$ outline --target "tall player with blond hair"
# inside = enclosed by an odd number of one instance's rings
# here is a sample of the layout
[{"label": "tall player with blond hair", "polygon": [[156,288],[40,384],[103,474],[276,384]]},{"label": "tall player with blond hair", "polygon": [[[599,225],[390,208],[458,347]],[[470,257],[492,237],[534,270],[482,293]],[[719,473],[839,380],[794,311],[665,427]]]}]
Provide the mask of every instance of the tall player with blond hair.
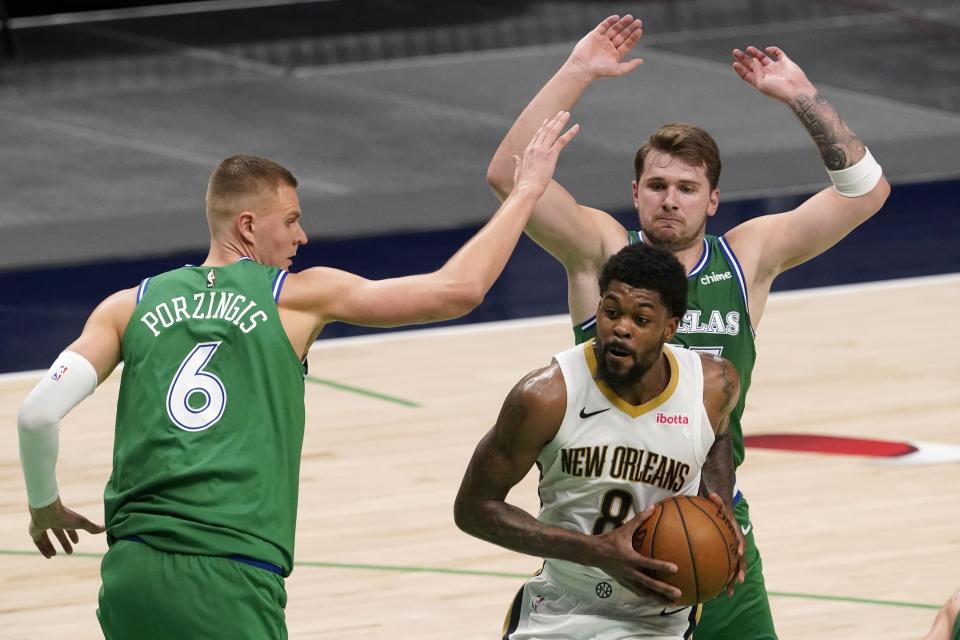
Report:
[{"label": "tall player with blond hair", "polygon": [[308,240],[301,227],[296,178],[281,165],[263,158],[236,155],[223,161],[212,174],[206,196],[211,248],[205,262],[144,279],[138,286],[111,295],[92,312],[79,338],[66,348],[23,404],[18,417],[21,457],[27,487],[31,539],[46,558],[56,554],[50,531],[68,554],[78,540],[77,529],[96,534],[105,529],[64,506],[56,480],[59,420],[98,386],[122,360],[124,364],[117,409],[112,473],[105,491],[106,530],[110,547],[102,563],[98,618],[107,639],[154,638],[286,638],[284,579],[293,568],[299,466],[304,428],[304,362],[309,348],[325,325],[336,321],[386,327],[459,317],[477,306],[503,269],[535,204],[550,180],[560,152],[576,133],[577,125],[562,133],[570,114],[560,113],[542,125],[514,164],[518,186],[485,227],[434,273],[375,281],[332,268],[312,268],[296,274],[288,271],[298,250]]}]

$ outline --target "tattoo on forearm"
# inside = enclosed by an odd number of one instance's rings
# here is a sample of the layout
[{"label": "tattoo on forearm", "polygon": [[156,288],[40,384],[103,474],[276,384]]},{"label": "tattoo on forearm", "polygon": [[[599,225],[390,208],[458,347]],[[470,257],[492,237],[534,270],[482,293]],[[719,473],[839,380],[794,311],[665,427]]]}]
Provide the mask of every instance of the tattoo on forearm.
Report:
[{"label": "tattoo on forearm", "polygon": [[792,106],[794,111],[817,145],[826,168],[830,170],[838,170],[846,168],[855,163],[854,157],[861,158],[866,149],[857,136],[844,122],[837,111],[818,93],[812,98],[805,96],[798,97]]}]

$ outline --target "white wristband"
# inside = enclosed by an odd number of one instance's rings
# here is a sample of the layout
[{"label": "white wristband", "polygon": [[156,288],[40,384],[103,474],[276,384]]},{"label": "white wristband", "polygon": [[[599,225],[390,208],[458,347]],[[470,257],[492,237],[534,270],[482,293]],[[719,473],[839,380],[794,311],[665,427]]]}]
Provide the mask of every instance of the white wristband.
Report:
[{"label": "white wristband", "polygon": [[869,193],[877,184],[882,176],[882,168],[873,157],[867,148],[864,157],[858,162],[849,168],[833,171],[827,170],[836,191],[841,195],[847,197],[858,197]]},{"label": "white wristband", "polygon": [[59,421],[68,412],[94,391],[98,382],[96,370],[90,362],[80,354],[65,350],[58,358],[23,402],[18,415],[18,425],[20,456],[30,506],[36,508],[44,507],[54,502],[59,497],[55,470],[59,447]]}]

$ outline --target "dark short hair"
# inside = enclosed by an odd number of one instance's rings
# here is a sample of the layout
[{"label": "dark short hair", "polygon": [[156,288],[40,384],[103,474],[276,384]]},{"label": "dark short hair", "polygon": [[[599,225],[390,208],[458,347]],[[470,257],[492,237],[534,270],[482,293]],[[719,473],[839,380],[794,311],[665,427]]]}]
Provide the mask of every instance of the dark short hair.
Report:
[{"label": "dark short hair", "polygon": [[635,288],[647,289],[658,292],[671,317],[682,318],[687,309],[688,282],[685,269],[672,253],[664,249],[645,243],[637,243],[625,247],[608,259],[599,275],[599,284],[601,296],[606,293],[611,282],[618,281]]},{"label": "dark short hair", "polygon": [[721,167],[719,150],[715,141],[707,131],[692,124],[674,122],[663,125],[653,132],[637,152],[634,163],[635,167],[635,178],[638,182],[643,172],[645,160],[651,150],[663,152],[679,158],[692,165],[704,167],[711,190],[716,189],[719,182]]}]

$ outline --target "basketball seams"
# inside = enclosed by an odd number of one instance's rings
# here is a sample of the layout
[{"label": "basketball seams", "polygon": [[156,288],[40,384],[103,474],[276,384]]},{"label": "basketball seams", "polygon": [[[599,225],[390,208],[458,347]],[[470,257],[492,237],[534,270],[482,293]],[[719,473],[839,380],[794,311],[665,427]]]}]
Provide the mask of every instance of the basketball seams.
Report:
[{"label": "basketball seams", "polygon": [[651,517],[656,517],[656,518],[649,530],[650,532],[649,555],[648,557],[654,558],[656,557],[655,546],[655,540],[657,531],[662,518],[664,509],[663,505],[657,505],[654,512]]},{"label": "basketball seams", "polygon": [[[719,525],[710,514],[699,504],[688,496],[687,501],[693,506],[704,514],[717,531],[724,543],[725,550],[728,546],[726,542],[727,539]],[[724,553],[727,561],[727,570],[726,575],[730,577],[733,569],[731,561],[731,557],[729,553]],[[725,584],[725,586],[729,585],[730,580],[729,577]]]},{"label": "basketball seams", "polygon": [[673,497],[669,499],[677,510],[677,512],[689,553],[691,570],[696,592],[696,602],[700,602],[700,587],[697,566],[696,556],[694,555],[689,533],[682,510],[676,498]]}]

